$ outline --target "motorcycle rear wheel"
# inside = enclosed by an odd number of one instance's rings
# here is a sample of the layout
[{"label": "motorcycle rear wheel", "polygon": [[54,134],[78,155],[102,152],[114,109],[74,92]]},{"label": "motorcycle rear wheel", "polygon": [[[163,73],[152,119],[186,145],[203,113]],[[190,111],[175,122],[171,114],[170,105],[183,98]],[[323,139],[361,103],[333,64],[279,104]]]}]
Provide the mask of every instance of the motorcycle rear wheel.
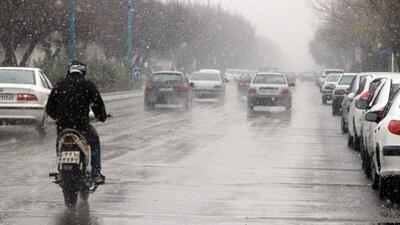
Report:
[{"label": "motorcycle rear wheel", "polygon": [[77,202],[78,192],[65,190],[63,192],[64,196],[64,200],[65,204],[68,208],[72,208],[76,206]]},{"label": "motorcycle rear wheel", "polygon": [[80,199],[83,201],[88,201],[89,197],[89,190],[81,190],[79,196],[80,194]]}]

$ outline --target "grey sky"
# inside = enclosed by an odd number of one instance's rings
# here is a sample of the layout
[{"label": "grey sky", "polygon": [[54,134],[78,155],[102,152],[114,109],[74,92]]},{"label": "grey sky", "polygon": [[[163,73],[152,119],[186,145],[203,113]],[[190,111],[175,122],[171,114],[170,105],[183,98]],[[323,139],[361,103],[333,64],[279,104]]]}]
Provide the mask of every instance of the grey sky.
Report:
[{"label": "grey sky", "polygon": [[[307,0],[210,0],[211,4],[216,5],[220,3],[223,8],[228,9],[232,12],[240,13],[246,16],[257,28],[258,35],[264,36],[275,42],[281,49],[285,62],[280,68],[288,70],[305,70],[314,69],[316,66],[312,58],[309,53],[308,44],[313,37],[314,29],[311,24],[313,17],[312,12],[307,5]],[[196,1],[205,3],[209,0],[198,0]]]}]

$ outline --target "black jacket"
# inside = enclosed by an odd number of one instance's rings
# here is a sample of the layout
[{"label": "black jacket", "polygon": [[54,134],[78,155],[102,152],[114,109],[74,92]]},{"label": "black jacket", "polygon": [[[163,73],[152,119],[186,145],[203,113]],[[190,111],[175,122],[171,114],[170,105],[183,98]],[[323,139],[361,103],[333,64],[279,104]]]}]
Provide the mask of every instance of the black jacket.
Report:
[{"label": "black jacket", "polygon": [[68,76],[57,83],[51,92],[46,107],[46,111],[49,116],[56,121],[58,131],[68,128],[83,130],[89,130],[89,118],[90,106],[97,119],[103,122],[107,119],[107,115],[104,103],[95,85],[91,82],[85,79],[82,75],[76,74],[69,74]]}]

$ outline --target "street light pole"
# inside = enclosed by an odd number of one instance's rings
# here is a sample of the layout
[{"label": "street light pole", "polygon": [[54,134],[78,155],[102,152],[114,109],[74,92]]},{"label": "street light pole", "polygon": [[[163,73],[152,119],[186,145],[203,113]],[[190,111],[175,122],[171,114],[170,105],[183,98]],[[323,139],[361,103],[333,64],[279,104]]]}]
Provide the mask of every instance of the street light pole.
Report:
[{"label": "street light pole", "polygon": [[[128,12],[127,31],[128,35],[127,40],[127,63],[129,70],[134,70],[133,69],[133,0],[128,0]],[[131,72],[133,71],[129,71]]]},{"label": "street light pole", "polygon": [[68,49],[69,60],[75,60],[76,58],[76,10],[77,0],[70,0],[69,3],[69,51]]}]

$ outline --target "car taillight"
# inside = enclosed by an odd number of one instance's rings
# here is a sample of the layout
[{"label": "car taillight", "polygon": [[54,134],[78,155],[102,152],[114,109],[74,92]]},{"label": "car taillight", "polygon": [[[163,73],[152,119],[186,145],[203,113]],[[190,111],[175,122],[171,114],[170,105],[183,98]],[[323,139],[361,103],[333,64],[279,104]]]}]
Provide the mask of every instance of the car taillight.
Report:
[{"label": "car taillight", "polygon": [[388,129],[391,133],[396,135],[400,135],[400,121],[396,120],[392,120],[392,122],[391,120],[388,126]]},{"label": "car taillight", "polygon": [[290,93],[291,92],[287,89],[283,89],[281,92],[282,95],[289,95]]},{"label": "car taillight", "polygon": [[246,85],[244,82],[240,82],[239,85],[240,86],[242,87]]},{"label": "car taillight", "polygon": [[38,101],[37,97],[34,95],[32,94],[20,93],[18,94],[17,95],[17,101],[21,102],[25,102]]},{"label": "car taillight", "polygon": [[149,91],[152,90],[153,87],[149,84],[145,84],[145,91]]},{"label": "car taillight", "polygon": [[360,99],[364,100],[368,100],[371,94],[368,90],[367,92],[364,92],[360,97]]},{"label": "car taillight", "polygon": [[255,88],[250,88],[248,92],[250,93],[248,94],[256,94],[257,93],[257,89]]}]

